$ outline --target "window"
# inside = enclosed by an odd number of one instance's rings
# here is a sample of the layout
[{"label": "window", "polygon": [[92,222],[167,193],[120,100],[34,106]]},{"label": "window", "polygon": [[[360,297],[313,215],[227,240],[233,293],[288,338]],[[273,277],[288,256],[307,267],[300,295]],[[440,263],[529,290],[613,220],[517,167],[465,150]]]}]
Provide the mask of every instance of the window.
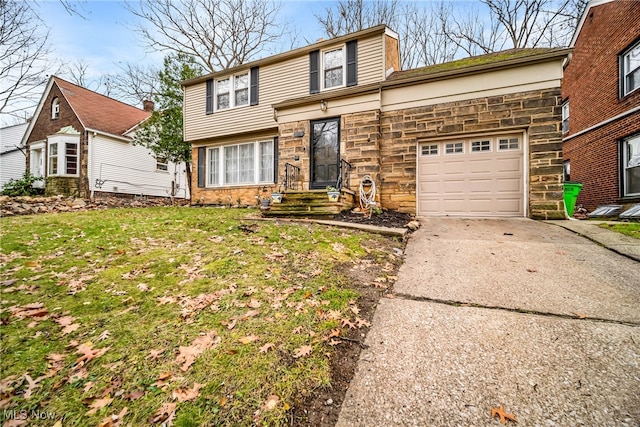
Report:
[{"label": "window", "polygon": [[322,90],[343,87],[349,87],[357,85],[358,81],[358,44],[357,40],[352,40],[339,47],[325,50],[326,51],[315,50],[309,53],[309,94],[319,93]]},{"label": "window", "polygon": [[569,130],[569,101],[566,101],[562,106],[562,130],[563,134],[568,132]]},{"label": "window", "polygon": [[570,161],[568,160],[563,162],[563,181],[565,182],[569,182],[570,180]]},{"label": "window", "polygon": [[230,91],[230,80],[228,77],[227,79],[221,80],[216,81],[216,109],[220,110],[224,109],[228,109],[230,106],[229,89]]},{"label": "window", "polygon": [[58,97],[55,97],[52,102],[51,107],[51,118],[54,119],[54,120],[59,118],[59,101]]},{"label": "window", "polygon": [[622,158],[623,166],[623,196],[636,196],[640,195],[640,134],[623,140]]},{"label": "window", "polygon": [[344,85],[344,52],[342,48],[332,50],[323,52],[323,84],[325,89],[336,87]]},{"label": "window", "polygon": [[625,96],[640,87],[640,41],[639,41],[620,56],[621,83],[620,81],[621,88],[621,96]]},{"label": "window", "polygon": [[274,182],[275,153],[273,141],[261,141],[248,143],[230,145],[207,148],[207,161],[206,182],[208,186],[251,184]]},{"label": "window", "polygon": [[471,144],[471,151],[473,152],[477,152],[490,151],[491,147],[490,140],[481,140],[479,141],[472,141]]},{"label": "window", "polygon": [[448,154],[463,153],[464,151],[462,142],[457,142],[453,143],[447,143],[445,146],[445,154]]},{"label": "window", "polygon": [[498,138],[498,147],[499,151],[508,150],[518,150],[520,147],[519,142],[519,138],[517,137],[505,137],[501,138]]},{"label": "window", "polygon": [[168,171],[168,164],[167,159],[166,157],[162,157],[158,156],[160,157],[156,157],[156,170],[161,171]]},{"label": "window", "polygon": [[249,104],[249,73],[237,76],[234,79],[234,92],[235,106],[243,106]]},{"label": "window", "polygon": [[55,142],[49,144],[48,163],[48,175],[67,175],[78,176],[78,143],[74,142]]},{"label": "window", "polygon": [[424,156],[434,155],[438,155],[438,145],[436,144],[431,144],[429,145],[422,145],[421,150],[421,154]]},{"label": "window", "polygon": [[49,163],[48,174],[51,175],[57,175],[58,173],[58,143],[54,143],[49,145]]}]

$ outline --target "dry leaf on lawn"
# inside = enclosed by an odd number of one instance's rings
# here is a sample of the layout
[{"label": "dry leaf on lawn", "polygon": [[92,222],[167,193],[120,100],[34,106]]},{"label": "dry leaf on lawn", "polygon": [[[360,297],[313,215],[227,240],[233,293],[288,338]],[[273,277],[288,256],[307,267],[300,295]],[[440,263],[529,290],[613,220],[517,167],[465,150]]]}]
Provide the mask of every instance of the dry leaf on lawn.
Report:
[{"label": "dry leaf on lawn", "polygon": [[279,397],[275,395],[270,395],[264,403],[261,409],[265,412],[272,410],[276,407],[279,401]]},{"label": "dry leaf on lawn", "polygon": [[176,363],[182,364],[181,369],[183,371],[187,371],[194,362],[196,358],[200,356],[205,350],[216,347],[221,342],[221,338],[217,336],[216,331],[211,331],[206,334],[198,337],[194,340],[191,346],[179,346],[179,354],[176,359]]},{"label": "dry leaf on lawn", "polygon": [[92,349],[92,342],[87,342],[82,344],[77,347],[76,353],[83,355],[76,360],[76,364],[83,362],[88,362],[95,358],[99,357],[105,354],[111,347],[107,347],[100,349]]},{"label": "dry leaf on lawn", "polygon": [[308,345],[306,345],[295,349],[294,358],[299,358],[311,354],[312,350],[312,346]]},{"label": "dry leaf on lawn", "polygon": [[120,424],[123,418],[128,412],[128,408],[124,407],[117,415],[112,415],[104,418],[100,424],[98,424],[98,427],[116,427],[120,426]]},{"label": "dry leaf on lawn", "polygon": [[203,384],[195,383],[192,389],[177,389],[172,392],[172,398],[178,400],[178,402],[182,402],[186,401],[193,400],[200,396],[199,390],[205,385]]},{"label": "dry leaf on lawn", "polygon": [[147,358],[153,361],[153,360],[157,360],[165,350],[163,349],[158,349],[160,350],[151,349],[149,355]]},{"label": "dry leaf on lawn", "polygon": [[168,426],[172,425],[173,420],[175,416],[175,411],[177,404],[169,402],[170,403],[164,403],[154,414],[149,417],[149,422],[153,424],[159,423],[163,423],[164,426]]},{"label": "dry leaf on lawn", "polygon": [[125,399],[128,399],[132,401],[136,400],[144,396],[144,390],[136,390],[134,391],[129,393],[124,396]]},{"label": "dry leaf on lawn", "polygon": [[261,353],[267,353],[270,349],[275,348],[275,344],[273,343],[267,343],[261,347],[259,349]]},{"label": "dry leaf on lawn", "polygon": [[103,341],[109,338],[110,336],[110,332],[109,330],[105,330],[98,336],[98,340],[101,341]]},{"label": "dry leaf on lawn", "polygon": [[259,337],[255,335],[250,335],[243,337],[238,340],[240,342],[243,344],[248,344],[255,341],[259,340]]},{"label": "dry leaf on lawn", "polygon": [[111,404],[111,402],[115,399],[107,397],[106,397],[101,399],[96,399],[88,406],[92,409],[86,412],[86,415],[93,415],[99,410]]}]

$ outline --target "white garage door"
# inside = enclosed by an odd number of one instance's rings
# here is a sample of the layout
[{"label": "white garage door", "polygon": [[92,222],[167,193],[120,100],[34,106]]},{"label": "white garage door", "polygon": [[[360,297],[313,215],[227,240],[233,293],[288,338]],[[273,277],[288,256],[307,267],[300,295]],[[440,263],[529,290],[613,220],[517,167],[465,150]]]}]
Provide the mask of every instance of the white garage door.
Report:
[{"label": "white garage door", "polygon": [[418,214],[428,216],[524,216],[524,180],[523,157],[523,139],[521,135],[501,135],[495,136],[422,143],[418,147]]}]

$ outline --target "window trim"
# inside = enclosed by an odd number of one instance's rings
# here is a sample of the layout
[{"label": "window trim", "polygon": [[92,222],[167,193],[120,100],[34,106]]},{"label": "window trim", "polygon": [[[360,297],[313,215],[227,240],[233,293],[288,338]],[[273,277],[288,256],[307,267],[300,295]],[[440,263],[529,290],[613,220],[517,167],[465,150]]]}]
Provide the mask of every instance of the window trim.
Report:
[{"label": "window trim", "polygon": [[[339,47],[333,47],[325,49],[320,51],[320,65],[319,69],[320,79],[320,91],[328,90],[332,90],[346,87],[347,71],[346,44],[343,44]],[[326,71],[325,66],[325,54],[331,52],[340,50],[342,54],[342,62],[341,66],[342,70],[342,80],[341,84],[334,86],[326,87],[325,74]],[[334,69],[339,69],[335,67]]]},{"label": "window trim", "polygon": [[[424,157],[434,156],[438,156],[440,155],[439,144],[435,143],[425,143],[421,145],[420,151],[420,155]],[[427,148],[427,149],[425,153],[425,148]],[[435,148],[435,153],[434,151]]]},{"label": "window trim", "polygon": [[55,120],[59,119],[60,113],[59,109],[60,107],[60,102],[58,96],[54,97],[51,103],[51,120]]},{"label": "window trim", "polygon": [[167,172],[168,174],[168,163],[169,163],[166,157],[161,156],[157,156],[155,157],[156,163],[156,172]]},{"label": "window trim", "polygon": [[[623,98],[640,89],[640,84],[632,90],[628,90],[627,85],[627,77],[630,73],[631,70],[626,71],[626,58],[633,50],[638,49],[640,53],[640,39],[636,39],[632,44],[619,55],[619,66],[620,74],[619,78],[620,98]],[[640,65],[635,69],[640,71]]]},{"label": "window trim", "polygon": [[[205,154],[205,160],[204,171],[205,179],[204,186],[207,188],[217,188],[240,187],[258,185],[272,184],[276,182],[276,156],[275,152],[276,148],[274,139],[260,139],[260,140],[212,146],[206,147]],[[225,178],[226,172],[225,168],[226,164],[226,152],[225,148],[234,146],[238,147],[244,145],[249,145],[250,143],[253,147],[253,180],[249,182],[245,182],[225,183]],[[260,152],[261,143],[268,143],[272,145],[273,155],[272,176],[270,180],[264,181],[260,181],[260,174],[261,170],[260,163],[261,159]],[[211,183],[210,169],[211,169],[210,153],[215,150],[218,152],[217,167],[217,184]]]},{"label": "window trim", "polygon": [[[491,152],[493,151],[492,146],[492,138],[476,138],[469,140],[469,153],[480,153]],[[474,144],[477,144],[478,149],[474,149]],[[488,149],[483,149],[484,147],[488,147]]]},{"label": "window trim", "polygon": [[640,196],[640,192],[630,193],[627,192],[627,170],[634,168],[640,168],[640,164],[630,167],[627,166],[628,162],[627,154],[628,152],[627,147],[627,143],[631,140],[638,139],[640,143],[640,133],[623,138],[621,141],[622,142],[621,153],[621,160],[622,164],[621,171],[622,176],[621,179],[621,190],[623,198],[634,198]]},{"label": "window trim", "polygon": [[[80,174],[80,146],[79,142],[66,140],[58,140],[47,142],[47,176],[72,177],[78,177]],[[76,173],[72,174],[67,173],[67,157],[76,157],[75,165]],[[56,166],[56,171],[54,174],[51,170],[51,161],[55,157],[51,155],[52,146],[56,145],[56,153],[55,158],[57,159]],[[66,152],[67,146],[70,144],[76,146],[76,152],[75,156],[68,156]]]},{"label": "window trim", "polygon": [[[213,79],[212,97],[213,97],[213,111],[211,112],[233,110],[231,109],[247,107],[253,105],[257,105],[257,102],[253,104],[252,89],[253,84],[257,89],[257,81],[254,85],[251,78],[252,73],[250,69],[243,72],[225,76],[224,78]],[[247,87],[241,90],[247,90],[247,100],[246,104],[238,105],[236,103],[236,79],[242,76],[247,76]],[[223,94],[228,94],[229,100],[229,107],[225,108],[219,108],[218,99],[220,93],[218,90],[218,83],[227,80],[229,81],[229,88],[228,92],[223,92]]]},{"label": "window trim", "polygon": [[562,129],[562,133],[565,134],[569,132],[569,128],[570,112],[569,100],[566,100],[562,105],[562,120],[561,125]]},{"label": "window trim", "polygon": [[[465,141],[456,141],[454,142],[445,142],[444,146],[443,155],[454,155],[465,154]],[[452,145],[454,151],[451,152],[447,152],[447,145]],[[460,144],[461,148],[461,151],[456,151],[457,146],[455,145]]]},{"label": "window trim", "polygon": [[[513,151],[519,151],[523,149],[522,145],[523,141],[521,135],[511,134],[501,135],[495,136],[495,142],[496,152]],[[500,148],[500,142],[501,138],[507,140],[507,148]],[[511,148],[511,143],[509,142],[513,139],[517,139],[517,148]]]}]

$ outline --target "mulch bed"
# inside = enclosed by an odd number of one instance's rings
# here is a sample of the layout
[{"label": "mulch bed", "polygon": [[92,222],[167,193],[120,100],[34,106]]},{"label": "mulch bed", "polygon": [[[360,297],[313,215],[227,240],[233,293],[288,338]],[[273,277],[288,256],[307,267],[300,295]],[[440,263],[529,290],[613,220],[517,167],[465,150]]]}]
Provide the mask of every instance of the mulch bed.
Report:
[{"label": "mulch bed", "polygon": [[382,210],[381,213],[372,213],[371,217],[364,213],[353,210],[351,211],[344,211],[339,214],[335,215],[333,219],[337,221],[365,224],[384,227],[399,228],[404,228],[413,218],[411,214],[388,210]]}]

